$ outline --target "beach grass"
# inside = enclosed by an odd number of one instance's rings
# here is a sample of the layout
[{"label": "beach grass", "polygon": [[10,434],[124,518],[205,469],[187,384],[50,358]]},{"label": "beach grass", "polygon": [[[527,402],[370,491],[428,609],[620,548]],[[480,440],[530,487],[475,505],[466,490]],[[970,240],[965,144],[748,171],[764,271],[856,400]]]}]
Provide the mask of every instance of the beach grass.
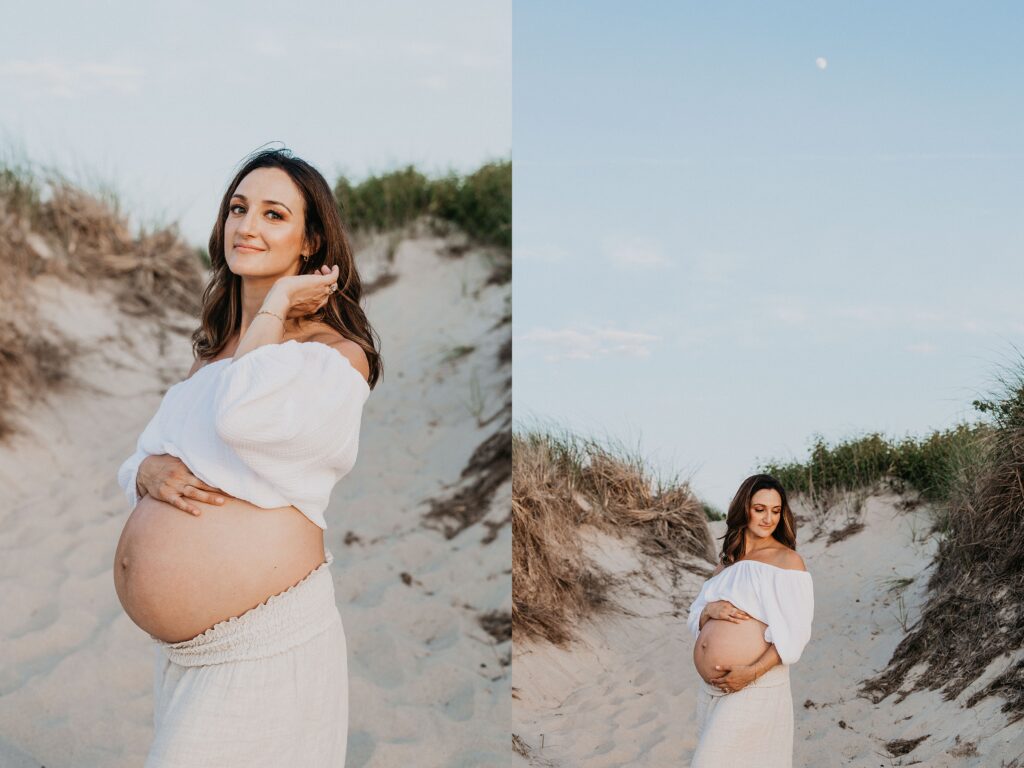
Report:
[{"label": "beach grass", "polygon": [[335,183],[334,193],[344,220],[353,232],[379,232],[400,228],[422,216],[428,216],[457,225],[471,237],[482,243],[511,249],[512,181],[511,161],[495,161],[483,165],[473,173],[463,176],[451,173],[432,179],[412,166],[384,173],[372,175],[355,184],[342,174]]},{"label": "beach grass", "polygon": [[5,268],[0,278],[0,403],[0,437],[16,431],[14,399],[33,402],[68,382],[77,347],[50,319],[40,313],[30,283],[42,275],[91,291],[102,283],[110,289],[116,307],[128,316],[164,318],[169,308],[196,314],[203,280],[196,251],[179,236],[176,224],[154,224],[131,233],[121,197],[114,185],[80,170],[76,179],[57,169],[30,162],[25,156],[9,149],[0,163],[0,215],[6,235],[0,240],[0,258]]},{"label": "beach grass", "polygon": [[657,479],[638,454],[618,445],[577,436],[566,430],[545,429],[514,432],[513,439],[513,633],[520,639],[544,639],[559,646],[574,640],[579,622],[616,609],[614,597],[615,579],[588,556],[580,530],[588,525],[610,535],[632,541],[641,555],[670,570],[692,569],[691,558],[713,562],[713,542],[706,524],[706,509],[684,481]]},{"label": "beach grass", "polygon": [[[980,421],[931,432],[923,437],[888,438],[877,432],[828,443],[816,435],[806,461],[764,463],[761,470],[776,475],[787,489],[822,511],[838,508],[835,502],[845,495],[858,496],[885,483],[898,492],[916,491],[932,512],[932,533],[940,538],[933,571],[927,585],[928,594],[919,619],[908,627],[884,671],[861,684],[861,693],[877,702],[895,693],[900,701],[916,689],[941,690],[946,699],[956,698],[998,657],[1024,648],[1024,386],[1024,360],[1023,356],[998,371],[993,393],[972,403]],[[1012,723],[1024,717],[1024,661],[1012,665],[967,699],[968,707],[993,694],[1002,695]],[[921,664],[924,670],[904,687],[910,671]]]},{"label": "beach grass", "polygon": [[[897,692],[901,701],[908,693],[900,688],[912,669],[921,663],[927,666],[908,689],[941,689],[948,700],[957,697],[998,658],[1024,648],[1024,418],[1024,356],[996,374],[997,386],[990,396],[973,401],[973,407],[987,418],[986,429],[978,431],[976,443],[968,451],[960,453],[945,487],[943,536],[928,585],[928,597],[920,617],[894,651],[886,670],[862,684],[862,692],[878,700]],[[967,698],[964,706],[971,707],[983,699],[998,694],[1004,698],[1003,710],[1011,723],[1024,718],[1024,660],[1012,664]]]},{"label": "beach grass", "polygon": [[[955,492],[961,467],[977,461],[981,438],[991,430],[984,421],[972,424],[962,423],[944,430],[936,430],[923,437],[890,438],[878,432],[848,437],[829,444],[820,434],[813,436],[807,459],[802,461],[762,463],[759,470],[774,475],[790,493],[805,496],[814,506],[829,506],[843,493],[876,487],[885,483],[901,494],[909,487],[918,492],[922,500],[930,502],[947,502]],[[938,527],[944,528],[945,520],[937,519]]]}]

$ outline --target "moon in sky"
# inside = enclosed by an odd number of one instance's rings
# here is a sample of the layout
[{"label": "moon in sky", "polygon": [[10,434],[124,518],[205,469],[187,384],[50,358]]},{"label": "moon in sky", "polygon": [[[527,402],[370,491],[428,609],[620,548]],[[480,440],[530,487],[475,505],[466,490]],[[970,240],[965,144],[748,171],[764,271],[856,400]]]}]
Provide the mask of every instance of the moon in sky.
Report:
[{"label": "moon in sky", "polygon": [[819,70],[823,70],[827,68],[828,63],[827,59],[823,57],[819,57],[815,59],[815,64]]}]

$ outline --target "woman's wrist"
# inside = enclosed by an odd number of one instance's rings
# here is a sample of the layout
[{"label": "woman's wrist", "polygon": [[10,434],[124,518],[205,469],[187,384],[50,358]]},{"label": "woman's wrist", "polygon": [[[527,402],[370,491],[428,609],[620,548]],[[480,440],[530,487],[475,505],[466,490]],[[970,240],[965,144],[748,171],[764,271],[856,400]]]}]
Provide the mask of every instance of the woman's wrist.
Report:
[{"label": "woman's wrist", "polygon": [[145,457],[139,464],[136,470],[135,479],[135,487],[137,498],[140,499],[148,493],[142,481],[143,477],[143,466],[154,456],[151,454]]},{"label": "woman's wrist", "polygon": [[289,296],[281,290],[272,289],[265,298],[260,309],[280,315],[282,317],[286,317],[291,307],[291,300]]}]

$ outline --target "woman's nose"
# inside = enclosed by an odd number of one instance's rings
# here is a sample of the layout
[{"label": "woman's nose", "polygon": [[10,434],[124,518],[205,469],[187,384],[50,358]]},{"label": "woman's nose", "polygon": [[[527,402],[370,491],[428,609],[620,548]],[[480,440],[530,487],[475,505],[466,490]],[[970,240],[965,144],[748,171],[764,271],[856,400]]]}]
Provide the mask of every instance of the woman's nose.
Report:
[{"label": "woman's nose", "polygon": [[239,234],[250,234],[255,233],[258,220],[255,214],[251,211],[247,211],[240,221],[238,229]]}]

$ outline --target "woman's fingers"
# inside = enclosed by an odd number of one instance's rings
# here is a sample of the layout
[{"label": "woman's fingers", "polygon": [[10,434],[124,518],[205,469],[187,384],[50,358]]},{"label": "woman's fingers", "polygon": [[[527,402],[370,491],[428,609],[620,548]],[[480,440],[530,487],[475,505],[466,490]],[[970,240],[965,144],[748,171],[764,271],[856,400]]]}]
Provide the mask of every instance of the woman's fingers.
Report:
[{"label": "woman's fingers", "polygon": [[330,267],[323,265],[313,274],[319,277],[325,278],[332,277],[337,278],[336,271],[339,271],[337,264]]},{"label": "woman's fingers", "polygon": [[196,486],[191,484],[187,484],[184,489],[184,493],[191,498],[213,504],[223,504],[225,499],[215,493],[211,493],[203,490]]},{"label": "woman's fingers", "polygon": [[222,504],[226,501],[220,494],[220,490],[197,480],[184,486],[184,491],[190,498],[211,503]]},{"label": "woman's fingers", "polygon": [[176,498],[172,501],[174,506],[194,516],[198,516],[202,513],[200,510],[188,504],[183,496]]}]

